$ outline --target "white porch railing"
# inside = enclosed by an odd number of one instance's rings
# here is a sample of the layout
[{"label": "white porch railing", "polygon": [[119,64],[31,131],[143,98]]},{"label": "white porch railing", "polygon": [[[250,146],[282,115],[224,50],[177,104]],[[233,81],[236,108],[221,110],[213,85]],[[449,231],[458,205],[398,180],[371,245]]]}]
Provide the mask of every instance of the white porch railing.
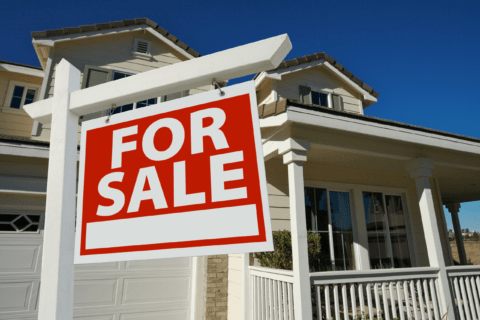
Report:
[{"label": "white porch railing", "polygon": [[251,317],[254,320],[294,320],[293,284],[293,271],[249,266],[250,275]]},{"label": "white porch railing", "polygon": [[456,318],[462,320],[473,320],[480,319],[480,266],[452,266],[447,268],[447,272],[456,302]]},{"label": "white porch railing", "polygon": [[322,272],[310,273],[311,283],[315,289],[314,297],[316,304],[316,319],[338,320],[361,319],[384,319],[388,320],[395,319],[407,320],[414,319],[431,320],[436,319],[440,320],[441,316],[437,297],[439,293],[436,283],[439,269],[435,268],[407,268],[403,269],[391,269],[359,271]]}]

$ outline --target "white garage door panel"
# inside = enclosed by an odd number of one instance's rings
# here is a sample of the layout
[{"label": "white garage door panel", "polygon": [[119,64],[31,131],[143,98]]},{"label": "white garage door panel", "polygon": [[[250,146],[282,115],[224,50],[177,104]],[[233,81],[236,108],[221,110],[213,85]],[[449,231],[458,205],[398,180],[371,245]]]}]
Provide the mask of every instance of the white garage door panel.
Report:
[{"label": "white garage door panel", "polygon": [[161,302],[173,302],[188,301],[189,297],[190,277],[160,278],[149,277],[147,278],[141,278],[125,279],[124,284],[122,304],[130,305],[137,304],[153,303],[157,304]]},{"label": "white garage door panel", "polygon": [[74,317],[75,320],[114,320],[114,315],[106,315],[108,316],[103,315],[101,316],[84,316]]},{"label": "white garage door panel", "polygon": [[116,302],[115,298],[117,294],[118,283],[118,279],[110,279],[100,280],[76,280],[74,287],[74,307],[91,307],[114,306]]},{"label": "white garage door panel", "polygon": [[148,260],[126,261],[126,270],[144,270],[167,269],[191,269],[191,258],[184,257],[182,258],[159,259],[153,260]]},{"label": "white garage door panel", "polygon": [[31,293],[34,282],[25,282],[23,283],[0,283],[0,312],[24,311],[28,311],[31,301]]},{"label": "white garage door panel", "polygon": [[108,262],[104,263],[100,263],[86,264],[75,265],[75,273],[79,273],[92,271],[96,272],[101,271],[115,271],[120,270],[120,262]]},{"label": "white garage door panel", "polygon": [[133,314],[122,314],[120,318],[120,320],[160,320],[158,319],[165,320],[184,320],[188,319],[188,315],[186,311],[176,311],[164,312],[158,311],[160,312],[137,313]]},{"label": "white garage door panel", "polygon": [[37,262],[39,249],[39,245],[14,245],[0,244],[0,274],[7,273],[35,273]]}]

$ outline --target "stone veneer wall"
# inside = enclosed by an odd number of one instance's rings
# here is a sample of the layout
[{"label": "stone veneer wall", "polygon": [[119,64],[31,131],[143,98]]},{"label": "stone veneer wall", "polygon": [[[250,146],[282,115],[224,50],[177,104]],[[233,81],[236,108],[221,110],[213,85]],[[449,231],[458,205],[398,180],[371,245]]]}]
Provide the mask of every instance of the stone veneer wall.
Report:
[{"label": "stone veneer wall", "polygon": [[215,255],[213,256],[208,256],[207,263],[207,278],[206,301],[206,320],[227,320],[227,309],[228,287],[228,255]]}]

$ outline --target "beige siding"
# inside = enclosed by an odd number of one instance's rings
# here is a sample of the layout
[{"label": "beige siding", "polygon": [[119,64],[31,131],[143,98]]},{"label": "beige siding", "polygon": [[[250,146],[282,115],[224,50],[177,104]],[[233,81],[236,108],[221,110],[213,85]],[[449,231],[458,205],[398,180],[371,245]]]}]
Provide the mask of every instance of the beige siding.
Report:
[{"label": "beige siding", "polygon": [[228,320],[242,320],[242,315],[241,313],[242,309],[242,277],[243,269],[242,258],[242,254],[230,254],[228,258]]},{"label": "beige siding", "polygon": [[0,134],[26,137],[30,137],[33,121],[23,110],[13,110],[5,107],[10,101],[6,101],[8,88],[11,81],[18,81],[32,84],[36,86],[41,86],[42,78],[20,74],[4,71],[0,71]]},{"label": "beige siding", "polygon": [[316,67],[284,75],[282,76],[282,80],[277,82],[277,91],[280,99],[287,98],[299,100],[299,86],[301,85],[305,86],[310,85],[321,88],[333,90],[333,93],[340,95],[342,97],[345,111],[363,114],[363,110],[360,108],[359,103],[360,96],[356,93],[335,75],[330,71],[322,67]]}]

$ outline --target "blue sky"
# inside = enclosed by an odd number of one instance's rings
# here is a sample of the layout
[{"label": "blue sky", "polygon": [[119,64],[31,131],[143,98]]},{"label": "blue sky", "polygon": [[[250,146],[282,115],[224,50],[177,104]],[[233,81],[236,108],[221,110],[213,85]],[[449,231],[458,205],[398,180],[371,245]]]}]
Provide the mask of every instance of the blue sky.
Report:
[{"label": "blue sky", "polygon": [[[249,1],[122,1],[29,1],[1,1],[0,6],[0,59],[39,66],[31,41],[30,32],[141,17],[148,17],[189,45],[203,55],[284,33],[290,36],[293,47],[287,59],[318,52],[326,52],[361,79],[380,93],[379,102],[366,109],[366,114],[378,117],[480,138],[480,75],[480,1]],[[465,214],[465,221],[479,221],[480,202],[461,205],[460,217]],[[480,230],[480,224],[474,228]]]}]

